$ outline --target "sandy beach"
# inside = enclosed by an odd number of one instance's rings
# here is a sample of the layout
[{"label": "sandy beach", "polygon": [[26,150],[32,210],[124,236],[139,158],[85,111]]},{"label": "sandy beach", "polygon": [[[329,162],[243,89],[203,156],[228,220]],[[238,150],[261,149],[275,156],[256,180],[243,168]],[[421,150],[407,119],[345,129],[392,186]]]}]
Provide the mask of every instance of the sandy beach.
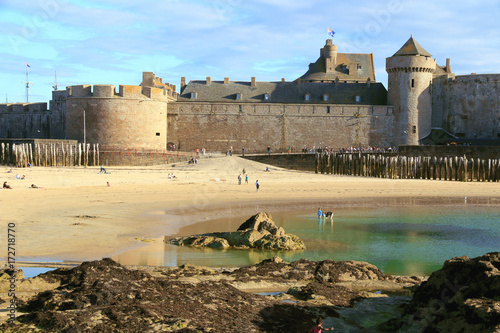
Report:
[{"label": "sandy beach", "polygon": [[[99,167],[51,168],[21,168],[0,167],[1,181],[6,181],[12,186],[13,190],[1,189],[0,194],[2,220],[0,242],[5,249],[0,257],[5,260],[8,223],[15,223],[17,260],[71,260],[80,261],[108,257],[145,244],[146,240],[174,234],[182,227],[206,220],[233,215],[249,215],[261,210],[273,209],[340,200],[358,200],[362,198],[457,198],[485,198],[500,205],[500,184],[492,183],[421,180],[397,180],[314,174],[310,172],[293,171],[270,166],[270,172],[265,172],[266,165],[233,157],[200,158],[197,165],[182,164],[145,167],[107,167],[108,174],[99,173]],[[242,185],[238,185],[237,178],[244,168],[249,176],[249,184],[245,185],[244,174]],[[27,176],[25,180],[16,180],[16,174]],[[255,180],[260,182],[260,190],[256,193]],[[176,179],[168,179],[171,173],[175,173]],[[29,188],[33,183],[40,188]]]}]

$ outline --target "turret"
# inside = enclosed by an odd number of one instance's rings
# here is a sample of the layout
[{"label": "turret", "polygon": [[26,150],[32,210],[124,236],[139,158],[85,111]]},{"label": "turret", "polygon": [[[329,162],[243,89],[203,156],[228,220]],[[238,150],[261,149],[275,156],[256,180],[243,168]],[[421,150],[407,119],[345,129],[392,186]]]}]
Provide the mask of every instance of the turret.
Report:
[{"label": "turret", "polygon": [[335,70],[336,65],[337,61],[337,46],[332,44],[332,40],[327,38],[325,46],[321,49],[321,52],[325,60],[325,65],[326,73],[333,73]]},{"label": "turret", "polygon": [[419,139],[429,134],[431,129],[432,107],[432,100],[430,90],[434,72],[436,67],[436,61],[432,59],[430,54],[415,41],[412,36],[403,46],[402,48],[391,57],[386,59],[386,70],[388,74],[388,104],[394,105],[394,113],[396,117],[395,140],[395,144],[402,145],[419,145]]}]

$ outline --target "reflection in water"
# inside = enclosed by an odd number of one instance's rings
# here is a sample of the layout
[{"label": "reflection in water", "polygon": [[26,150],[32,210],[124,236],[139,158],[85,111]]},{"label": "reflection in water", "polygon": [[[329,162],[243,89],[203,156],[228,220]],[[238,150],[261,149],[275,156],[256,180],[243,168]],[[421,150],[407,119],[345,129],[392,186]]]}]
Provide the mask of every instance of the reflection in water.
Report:
[{"label": "reflection in water", "polygon": [[[465,255],[472,257],[499,250],[500,238],[500,216],[498,205],[473,205],[470,199],[467,205],[430,205],[422,206],[422,201],[410,201],[407,206],[394,206],[382,204],[367,206],[336,206],[334,219],[317,219],[315,205],[308,210],[272,213],[274,221],[289,233],[297,235],[305,241],[307,249],[302,251],[222,250],[190,248],[164,244],[161,240],[150,246],[115,256],[116,260],[123,264],[138,265],[159,265],[178,266],[186,263],[204,266],[240,266],[254,264],[276,255],[287,261],[291,261],[306,258],[312,260],[357,260],[370,262],[389,274],[416,275],[426,275],[441,267],[444,261],[452,257]],[[233,217],[224,219],[202,222],[180,231],[179,235],[197,234],[206,232],[235,230],[248,217]]]}]

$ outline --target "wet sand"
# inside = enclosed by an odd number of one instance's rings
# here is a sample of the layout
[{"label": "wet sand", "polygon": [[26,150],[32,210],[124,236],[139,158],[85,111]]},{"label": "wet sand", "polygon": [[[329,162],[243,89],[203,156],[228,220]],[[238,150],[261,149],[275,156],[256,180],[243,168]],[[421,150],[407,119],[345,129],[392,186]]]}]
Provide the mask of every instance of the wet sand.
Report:
[{"label": "wet sand", "polygon": [[[500,205],[500,183],[470,183],[424,180],[396,180],[327,175],[287,170],[269,166],[271,172],[265,172],[266,165],[234,157],[200,158],[197,165],[179,164],[175,165],[144,167],[107,167],[109,174],[99,174],[99,167],[85,168],[14,168],[0,167],[1,181],[8,181],[13,190],[0,190],[0,199],[3,226],[0,235],[0,244],[7,244],[7,223],[14,223],[16,236],[16,260],[41,261],[66,260],[82,261],[107,257],[148,244],[149,240],[177,233],[180,228],[203,221],[232,216],[247,216],[259,211],[287,209],[292,206],[294,210],[310,205],[341,201],[351,204],[376,198],[403,198],[428,200],[435,202],[442,200],[463,202],[465,196],[470,201],[478,200],[494,205]],[[249,184],[238,185],[237,178],[244,167],[249,175]],[[15,174],[26,174],[26,180],[15,180]],[[255,188],[256,179],[261,185],[258,193]],[[174,172],[177,179],[169,179],[168,174]],[[32,183],[42,188],[29,188]]]}]

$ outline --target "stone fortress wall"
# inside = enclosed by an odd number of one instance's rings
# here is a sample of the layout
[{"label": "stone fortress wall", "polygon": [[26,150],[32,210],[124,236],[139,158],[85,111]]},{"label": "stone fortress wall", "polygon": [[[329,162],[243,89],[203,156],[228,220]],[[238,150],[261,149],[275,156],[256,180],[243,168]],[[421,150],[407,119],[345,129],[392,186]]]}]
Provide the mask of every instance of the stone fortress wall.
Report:
[{"label": "stone fortress wall", "polygon": [[63,136],[63,121],[62,114],[54,110],[47,110],[47,103],[4,103],[0,105],[0,138],[59,138]]},{"label": "stone fortress wall", "polygon": [[393,108],[389,106],[351,105],[298,104],[214,103],[176,102],[169,105],[168,125],[169,141],[184,151],[203,147],[208,150],[227,151],[232,147],[239,152],[243,148],[250,153],[261,152],[269,146],[275,151],[287,151],[289,147],[294,151],[300,151],[305,145],[309,148],[323,146],[342,148],[350,146],[367,146],[388,147],[393,145],[391,132],[394,126]]},{"label": "stone fortress wall", "polygon": [[433,126],[442,128],[459,137],[496,139],[500,139],[500,74],[473,74],[469,75],[464,75],[434,79],[433,83],[431,87],[433,99]]}]

